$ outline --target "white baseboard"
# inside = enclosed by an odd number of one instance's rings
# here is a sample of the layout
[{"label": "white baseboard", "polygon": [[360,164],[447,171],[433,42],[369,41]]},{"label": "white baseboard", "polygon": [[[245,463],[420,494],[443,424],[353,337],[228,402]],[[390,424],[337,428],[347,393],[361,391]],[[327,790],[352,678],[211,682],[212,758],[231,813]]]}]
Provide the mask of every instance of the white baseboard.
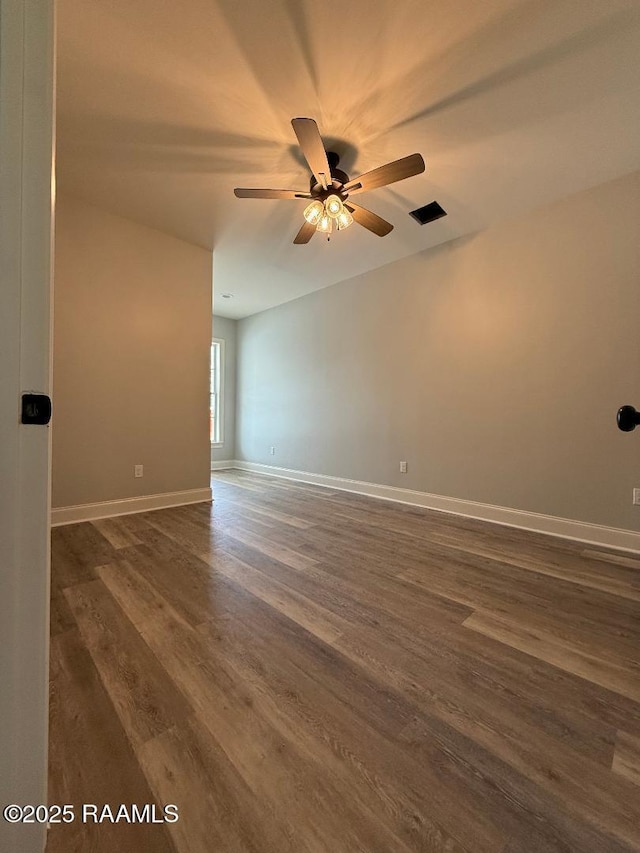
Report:
[{"label": "white baseboard", "polygon": [[626,551],[640,552],[640,532],[638,532],[498,506],[390,486],[300,471],[235,459],[233,468],[294,480],[426,508],[563,538]]},{"label": "white baseboard", "polygon": [[222,470],[231,469],[237,466],[235,460],[219,460],[213,461],[212,459],[211,464],[211,470]]},{"label": "white baseboard", "polygon": [[151,495],[73,506],[53,508],[51,512],[51,526],[57,526],[79,522],[166,508],[201,502],[207,502],[212,500],[212,492],[210,487],[197,489]]}]

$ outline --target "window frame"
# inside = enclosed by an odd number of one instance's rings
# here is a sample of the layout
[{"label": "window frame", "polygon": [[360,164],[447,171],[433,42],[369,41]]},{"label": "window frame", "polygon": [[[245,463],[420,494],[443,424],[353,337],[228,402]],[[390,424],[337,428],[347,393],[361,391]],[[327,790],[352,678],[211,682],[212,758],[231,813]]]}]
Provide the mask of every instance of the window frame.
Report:
[{"label": "window frame", "polygon": [[[225,340],[213,337],[211,342],[210,353],[209,388],[209,410],[211,418],[211,396],[217,393],[218,410],[215,414],[217,417],[215,421],[217,428],[217,440],[210,440],[211,448],[224,446],[224,384],[225,362]],[[218,384],[217,392],[212,388],[211,381],[211,373],[214,345],[218,345],[219,358],[217,368],[218,380]]]}]

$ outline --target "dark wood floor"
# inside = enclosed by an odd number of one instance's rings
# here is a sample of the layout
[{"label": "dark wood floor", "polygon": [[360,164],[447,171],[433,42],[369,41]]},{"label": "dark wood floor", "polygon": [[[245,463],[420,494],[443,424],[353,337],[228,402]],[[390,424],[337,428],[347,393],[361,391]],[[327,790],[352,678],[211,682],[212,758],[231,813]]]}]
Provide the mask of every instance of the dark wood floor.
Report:
[{"label": "dark wood floor", "polygon": [[50,830],[48,853],[236,853],[323,853],[439,851],[450,853],[618,853],[640,850],[640,558],[345,493],[237,472],[222,472],[214,479],[215,502],[57,528],[53,534],[50,802],[60,803],[177,803],[181,819],[172,825],[71,824]]}]

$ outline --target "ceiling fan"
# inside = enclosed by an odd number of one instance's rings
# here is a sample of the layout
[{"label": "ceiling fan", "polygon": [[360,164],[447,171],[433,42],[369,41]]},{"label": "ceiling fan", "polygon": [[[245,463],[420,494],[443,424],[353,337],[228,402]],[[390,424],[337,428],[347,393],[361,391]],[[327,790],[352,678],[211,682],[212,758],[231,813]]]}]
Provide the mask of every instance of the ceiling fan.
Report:
[{"label": "ceiling fan", "polygon": [[386,164],[363,174],[353,180],[343,171],[338,168],[339,156],[334,152],[325,150],[316,122],[310,118],[294,118],[291,123],[305,158],[312,172],[309,191],[237,188],[233,191],[238,198],[286,199],[306,199],[311,200],[303,212],[305,221],[294,240],[294,244],[307,244],[316,231],[328,235],[334,230],[344,230],[355,221],[378,236],[383,237],[392,231],[393,225],[372,212],[352,202],[350,196],[387,185],[424,172],[425,164],[421,155],[417,153]]}]

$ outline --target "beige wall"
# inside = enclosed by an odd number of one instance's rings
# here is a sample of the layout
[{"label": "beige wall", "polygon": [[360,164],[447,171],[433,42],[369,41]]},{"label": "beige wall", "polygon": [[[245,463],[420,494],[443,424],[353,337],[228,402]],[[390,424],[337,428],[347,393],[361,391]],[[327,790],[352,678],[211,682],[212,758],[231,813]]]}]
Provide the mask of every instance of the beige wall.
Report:
[{"label": "beige wall", "polygon": [[[631,488],[640,486],[640,435],[618,432],[614,416],[620,404],[640,402],[640,172],[569,198],[522,218],[398,262],[238,322],[238,389],[236,454],[239,459],[384,484],[631,529],[640,528],[640,508],[631,506]],[[399,460],[408,461],[408,474],[399,474]]]},{"label": "beige wall", "polygon": [[236,336],[237,320],[217,316],[213,317],[213,338],[224,340],[225,362],[224,368],[223,409],[223,446],[212,447],[211,454],[211,461],[232,461],[235,457],[235,419],[236,397]]},{"label": "beige wall", "polygon": [[[208,379],[211,326],[211,253],[64,196],[58,198],[56,233],[54,333],[53,506],[58,507],[206,487],[209,483]],[[144,478],[133,479],[134,464],[144,464]]]}]

